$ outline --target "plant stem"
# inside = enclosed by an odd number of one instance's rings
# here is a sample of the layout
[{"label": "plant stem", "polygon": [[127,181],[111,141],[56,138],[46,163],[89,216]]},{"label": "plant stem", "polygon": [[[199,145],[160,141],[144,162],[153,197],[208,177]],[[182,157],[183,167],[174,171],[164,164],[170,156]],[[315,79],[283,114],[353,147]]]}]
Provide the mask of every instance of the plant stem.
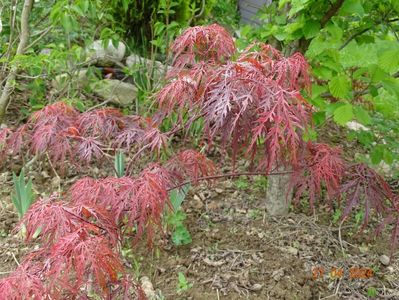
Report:
[{"label": "plant stem", "polygon": [[[29,18],[33,5],[34,0],[25,0],[21,16],[21,30],[20,39],[16,53],[16,56],[23,54],[27,45],[30,36],[29,29]],[[10,96],[12,92],[18,68],[15,64],[12,66],[8,76],[7,77],[6,82],[2,90],[0,98],[0,124],[3,120],[9,103]]]},{"label": "plant stem", "polygon": [[228,177],[252,176],[260,175],[265,176],[274,176],[293,173],[293,171],[283,171],[279,172],[272,172],[268,173],[262,172],[250,172],[232,173],[222,174],[207,176],[200,177],[196,179],[191,179],[177,185],[171,188],[167,189],[167,191],[170,191],[174,189],[179,188],[187,184],[200,181],[216,179]]}]

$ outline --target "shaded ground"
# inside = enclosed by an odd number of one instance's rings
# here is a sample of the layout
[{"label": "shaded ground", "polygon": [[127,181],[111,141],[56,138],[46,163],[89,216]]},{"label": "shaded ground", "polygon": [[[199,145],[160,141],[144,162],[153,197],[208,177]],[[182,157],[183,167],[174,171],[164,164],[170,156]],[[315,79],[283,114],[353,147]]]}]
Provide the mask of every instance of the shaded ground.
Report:
[{"label": "shaded ground", "polygon": [[[217,184],[213,187],[204,186],[191,193],[184,203],[184,210],[187,215],[186,225],[191,233],[193,241],[191,245],[176,247],[169,240],[161,242],[162,246],[149,250],[142,244],[135,250],[124,249],[126,265],[138,277],[147,276],[154,287],[159,299],[369,299],[368,295],[378,294],[377,299],[399,299],[399,257],[398,252],[387,267],[379,261],[382,254],[390,255],[386,235],[380,239],[368,241],[366,237],[372,235],[367,230],[364,235],[358,235],[355,222],[344,223],[340,231],[339,224],[331,224],[332,216],[320,208],[314,215],[307,216],[310,210],[305,207],[298,208],[286,218],[272,218],[265,214],[262,199],[264,192],[261,185],[254,181],[226,181]],[[0,276],[4,276],[14,269],[23,254],[29,251],[18,236],[14,236],[9,233],[17,221],[10,199],[11,186],[9,173],[3,173],[0,182],[2,188],[0,192]],[[189,288],[183,291],[178,291],[178,275],[179,271],[185,275]],[[57,182],[51,182],[46,174],[36,175],[36,185],[46,181],[53,190]]]},{"label": "shaded ground", "polygon": [[[388,267],[380,263],[380,255],[387,254],[388,247],[384,239],[366,242],[366,238],[350,236],[355,232],[354,225],[344,224],[341,229],[341,242],[339,236],[339,226],[329,225],[330,214],[320,212],[316,214],[318,220],[300,213],[292,213],[286,218],[271,218],[265,214],[260,196],[252,197],[244,190],[237,192],[237,188],[230,182],[225,182],[224,188],[217,188],[220,194],[205,189],[186,202],[185,208],[189,218],[187,224],[193,238],[193,245],[162,251],[157,259],[155,250],[151,259],[143,259],[137,271],[141,275],[149,276],[155,288],[160,290],[166,299],[321,299],[367,299],[367,293],[375,292],[385,299],[399,299],[399,263],[396,257]],[[178,272],[182,272],[193,286],[183,293],[177,293],[178,279]],[[146,256],[144,250],[134,256],[136,260]]]}]

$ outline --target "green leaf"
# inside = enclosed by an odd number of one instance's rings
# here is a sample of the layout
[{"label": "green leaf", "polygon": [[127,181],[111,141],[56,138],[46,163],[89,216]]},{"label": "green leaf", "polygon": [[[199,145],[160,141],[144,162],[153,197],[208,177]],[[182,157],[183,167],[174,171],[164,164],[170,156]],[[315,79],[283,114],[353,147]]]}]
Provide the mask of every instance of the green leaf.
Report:
[{"label": "green leaf", "polygon": [[181,205],[184,200],[191,185],[189,184],[187,184],[182,187],[178,189],[173,189],[173,190],[169,192],[170,201],[172,205],[174,211],[176,211],[180,209]]},{"label": "green leaf", "polygon": [[354,109],[353,109],[355,117],[361,124],[365,125],[370,124],[371,120],[371,118],[369,114],[363,107],[359,106],[354,106]]},{"label": "green leaf", "polygon": [[334,111],[333,116],[334,121],[340,125],[344,125],[351,120],[352,120],[353,116],[353,112],[352,105],[348,103],[340,106]]},{"label": "green leaf", "polygon": [[325,112],[317,112],[313,114],[313,120],[316,126],[323,124],[325,122],[326,118]]},{"label": "green leaf", "polygon": [[388,148],[384,149],[383,156],[383,160],[388,164],[392,164],[394,160],[394,156],[392,152],[392,150],[391,152]]},{"label": "green leaf", "polygon": [[67,33],[72,31],[73,27],[73,22],[72,17],[67,14],[63,14],[61,18],[61,23],[64,29]]},{"label": "green leaf", "polygon": [[394,96],[396,96],[399,100],[399,79],[392,78],[388,78],[384,80],[382,80],[382,84],[385,90],[387,91]]},{"label": "green leaf", "polygon": [[384,147],[381,145],[377,145],[376,147],[372,149],[370,157],[371,157],[371,162],[375,165],[376,165],[381,162],[381,161],[383,157],[384,151]]},{"label": "green leaf", "polygon": [[351,87],[350,78],[345,75],[341,74],[341,75],[333,77],[329,83],[329,88],[331,93],[334,97],[341,98],[348,98],[349,90],[350,92]]},{"label": "green leaf", "polygon": [[177,246],[190,244],[192,241],[191,235],[190,234],[186,227],[182,224],[181,224],[179,225],[178,225],[172,235],[172,242]]},{"label": "green leaf", "polygon": [[345,0],[340,10],[340,15],[347,15],[356,14],[360,16],[363,16],[365,12],[360,0]]},{"label": "green leaf", "polygon": [[399,50],[397,47],[396,49],[392,49],[385,51],[380,54],[378,58],[379,66],[385,71],[392,73],[398,70],[399,68]]},{"label": "green leaf", "polygon": [[314,20],[307,20],[305,24],[302,28],[302,31],[306,39],[309,39],[314,37],[319,33],[320,29],[320,24],[318,21]]}]

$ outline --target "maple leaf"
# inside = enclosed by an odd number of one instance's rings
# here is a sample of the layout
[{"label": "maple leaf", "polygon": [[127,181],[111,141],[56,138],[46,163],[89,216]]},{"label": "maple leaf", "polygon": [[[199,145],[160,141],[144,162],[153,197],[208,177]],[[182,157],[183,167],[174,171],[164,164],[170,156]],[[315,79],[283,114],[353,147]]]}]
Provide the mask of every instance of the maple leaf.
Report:
[{"label": "maple leaf", "polygon": [[182,181],[187,177],[191,179],[194,183],[198,183],[198,178],[206,176],[216,175],[216,168],[212,161],[206,158],[202,153],[189,149],[180,152],[174,157],[168,161],[165,167],[169,170],[171,170],[175,177]]},{"label": "maple leaf", "polygon": [[310,205],[313,209],[316,198],[322,196],[322,187],[326,186],[327,195],[329,202],[331,208],[332,206],[331,201],[337,196],[345,170],[345,164],[341,156],[341,150],[330,146],[326,144],[314,143],[309,142],[300,160],[301,164],[294,171],[291,178],[290,187],[296,189],[295,198],[297,203],[306,190],[309,196]]},{"label": "maple leaf", "polygon": [[109,283],[118,283],[118,274],[123,272],[123,265],[118,255],[112,250],[111,245],[107,239],[102,236],[92,236],[87,234],[84,229],[79,229],[65,235],[56,243],[52,246],[49,256],[49,270],[45,273],[50,279],[50,285],[51,289],[56,289],[60,288],[71,292],[72,294],[76,294],[90,279],[91,273],[93,276],[93,287],[96,292],[105,296],[110,294],[109,287]]},{"label": "maple leaf", "polygon": [[0,298],[6,300],[10,300],[31,299],[38,300],[51,299],[46,287],[42,280],[42,275],[43,273],[42,266],[29,260],[26,260],[18,266],[18,268],[7,277],[0,279]]},{"label": "maple leaf", "polygon": [[374,170],[363,163],[359,163],[350,166],[346,169],[340,191],[346,201],[343,217],[347,217],[353,209],[357,207],[361,204],[364,204],[364,217],[362,227],[363,228],[368,224],[370,212],[373,208],[379,214],[387,212],[387,201],[393,198],[392,192],[388,184],[381,175],[380,175]]},{"label": "maple leaf", "polygon": [[119,110],[111,108],[104,108],[86,112],[80,115],[77,120],[78,128],[82,136],[94,138],[100,138],[104,140],[108,140],[116,136],[119,132],[125,125],[123,114]]},{"label": "maple leaf", "polygon": [[224,28],[217,24],[214,24],[206,26],[197,26],[186,29],[180,36],[176,38],[171,47],[171,49],[174,55],[173,66],[180,69],[187,66],[193,65],[198,61],[205,61],[220,62],[229,58],[236,50],[234,42],[230,34]]}]

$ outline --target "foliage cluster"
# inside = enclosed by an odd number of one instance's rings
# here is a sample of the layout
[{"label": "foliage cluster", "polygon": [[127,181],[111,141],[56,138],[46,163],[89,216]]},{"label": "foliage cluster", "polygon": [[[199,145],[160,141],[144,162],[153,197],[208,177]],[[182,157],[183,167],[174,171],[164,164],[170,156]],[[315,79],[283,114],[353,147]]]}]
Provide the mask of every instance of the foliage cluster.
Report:
[{"label": "foliage cluster", "polygon": [[[310,91],[311,83],[308,62],[299,52],[287,57],[278,50],[264,43],[254,43],[239,53],[232,38],[223,27],[214,25],[190,27],[177,38],[170,49],[173,54],[173,68],[168,75],[169,81],[155,97],[160,111],[149,121],[140,117],[124,116],[115,109],[103,109],[80,113],[62,102],[47,106],[33,115],[28,123],[12,132],[6,128],[0,131],[0,148],[5,154],[26,147],[32,154],[41,155],[47,152],[54,161],[80,159],[86,162],[103,154],[102,145],[106,144],[116,149],[136,147],[133,163],[145,149],[152,153],[159,151],[167,142],[166,138],[186,130],[200,119],[204,122],[204,138],[209,147],[218,143],[235,159],[240,155],[246,156],[252,163],[251,171],[245,174],[278,176],[282,166],[292,175],[291,188],[295,189],[297,200],[309,193],[311,205],[317,200],[326,201],[332,206],[344,205],[344,219],[356,208],[364,210],[363,226],[367,225],[372,211],[385,218],[378,229],[393,223],[392,246],[396,245],[399,232],[399,213],[398,196],[394,194],[381,176],[364,164],[350,164],[341,158],[339,149],[304,139],[305,133],[313,128],[311,120],[314,109],[300,93],[301,89]],[[137,176],[78,179],[65,195],[54,195],[47,199],[39,199],[24,216],[19,226],[25,225],[27,241],[31,241],[39,228],[41,248],[29,255],[15,272],[0,281],[0,293],[10,299],[35,297],[39,299],[56,299],[81,296],[90,289],[109,298],[121,293],[128,298],[130,285],[118,253],[122,239],[132,237],[136,243],[145,233],[150,245],[156,229],[162,230],[161,220],[165,207],[171,206],[168,191],[192,183],[228,176],[216,173],[215,165],[201,153],[191,150],[186,150],[170,156],[170,160],[150,164]],[[174,112],[178,114],[177,122],[169,132],[161,132],[157,127]],[[325,198],[322,187],[328,192]]]},{"label": "foliage cluster", "polygon": [[349,138],[355,139],[367,150],[369,157],[362,157],[365,162],[377,165],[382,161],[389,165],[398,160],[398,142],[397,123],[399,112],[397,102],[399,94],[399,62],[397,54],[399,50],[399,8],[398,1],[390,0],[379,1],[369,0],[365,1],[353,0],[318,1],[312,0],[306,1],[280,0],[272,1],[259,12],[260,25],[255,27],[248,26],[242,27],[240,44],[242,48],[254,39],[264,41],[275,46],[286,54],[298,51],[304,55],[311,66],[314,79],[311,86],[312,94],[308,94],[309,101],[315,108],[313,119],[317,126],[322,126],[332,120],[340,125],[345,125],[350,121],[354,120],[370,129],[350,132]]}]

